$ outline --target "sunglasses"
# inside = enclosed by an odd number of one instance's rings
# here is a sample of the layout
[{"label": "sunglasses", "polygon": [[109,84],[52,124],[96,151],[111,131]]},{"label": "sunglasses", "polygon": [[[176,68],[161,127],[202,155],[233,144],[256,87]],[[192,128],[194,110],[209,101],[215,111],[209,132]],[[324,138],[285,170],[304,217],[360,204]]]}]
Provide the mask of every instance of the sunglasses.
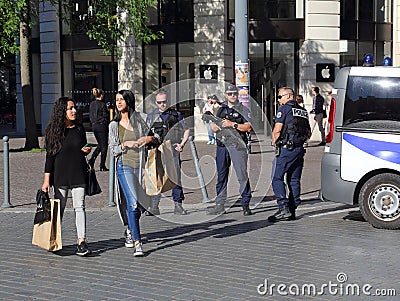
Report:
[{"label": "sunglasses", "polygon": [[157,104],[165,104],[168,102],[166,101],[156,101]]},{"label": "sunglasses", "polygon": [[289,94],[288,93],[286,94],[278,95],[277,98],[280,99],[285,96]]},{"label": "sunglasses", "polygon": [[226,94],[229,96],[235,96],[239,93],[235,92],[227,92]]}]

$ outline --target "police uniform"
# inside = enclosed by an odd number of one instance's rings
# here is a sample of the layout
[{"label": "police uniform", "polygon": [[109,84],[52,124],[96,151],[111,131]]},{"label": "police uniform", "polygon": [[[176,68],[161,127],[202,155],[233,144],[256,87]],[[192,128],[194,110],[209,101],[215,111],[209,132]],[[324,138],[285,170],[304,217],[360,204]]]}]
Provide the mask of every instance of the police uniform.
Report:
[{"label": "police uniform", "polygon": [[[224,206],[227,196],[227,186],[229,174],[229,170],[232,163],[236,173],[240,188],[241,202],[245,215],[250,215],[249,203],[252,196],[247,170],[248,153],[247,150],[247,134],[234,128],[226,129],[223,128],[216,132],[216,140],[217,144],[216,155],[216,165],[218,174],[216,188],[217,195],[215,199],[216,206],[208,209],[207,214],[215,214],[224,213]],[[249,109],[239,102],[230,108],[226,102],[221,105],[215,116],[221,119],[227,119],[238,124],[243,124],[247,122],[251,122],[251,115]]]},{"label": "police uniform", "polygon": [[[278,207],[278,212],[268,219],[273,221],[282,217],[288,217],[295,220],[295,210],[300,203],[300,180],[303,168],[305,150],[303,146],[311,130],[308,119],[308,114],[306,110],[298,105],[296,100],[290,100],[279,108],[276,115],[275,122],[283,124],[280,138],[281,148],[280,154],[275,159],[273,163],[272,180],[272,185],[274,193],[277,199]],[[286,175],[286,182],[288,186],[289,196],[286,195],[285,177]],[[297,123],[296,119],[301,121]]]},{"label": "police uniform", "polygon": [[[147,123],[156,137],[161,141],[170,140],[172,145],[181,142],[184,131],[188,128],[181,113],[171,108],[161,113],[157,107],[152,113],[148,114],[147,119]],[[177,172],[177,177],[179,182],[172,190],[172,197],[175,205],[180,204],[181,205],[184,199],[184,195],[181,183],[181,164],[180,153],[173,148],[174,161]],[[150,211],[157,211],[161,196],[160,194],[152,198],[152,203]],[[179,212],[181,214],[186,214],[186,210]]]}]

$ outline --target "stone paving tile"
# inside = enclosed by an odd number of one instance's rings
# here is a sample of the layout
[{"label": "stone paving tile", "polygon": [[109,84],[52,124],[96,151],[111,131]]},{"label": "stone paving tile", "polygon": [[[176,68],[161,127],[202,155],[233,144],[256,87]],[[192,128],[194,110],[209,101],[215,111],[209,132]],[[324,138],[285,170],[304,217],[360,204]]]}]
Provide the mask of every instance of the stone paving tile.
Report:
[{"label": "stone paving tile", "polygon": [[[310,156],[305,171],[318,176],[303,177],[305,199],[299,210],[299,219],[294,222],[267,223],[267,216],[275,212],[275,202],[263,201],[254,209],[255,215],[244,218],[239,207],[230,208],[226,215],[195,225],[183,225],[145,216],[140,220],[146,254],[143,258],[133,258],[133,250],[124,247],[123,233],[125,228],[121,223],[115,208],[103,208],[107,198],[88,199],[87,219],[89,246],[94,252],[92,257],[82,258],[75,256],[76,238],[73,212],[68,208],[63,219],[63,250],[54,254],[31,245],[33,206],[22,202],[19,207],[0,211],[0,300],[220,300],[397,300],[399,297],[343,296],[326,294],[319,296],[280,296],[275,290],[273,296],[259,294],[256,289],[261,283],[293,285],[312,284],[318,286],[330,282],[337,282],[337,275],[344,272],[348,278],[347,283],[370,284],[375,288],[395,288],[399,294],[398,271],[400,267],[396,250],[400,248],[399,231],[376,230],[357,216],[358,209],[340,204],[322,203],[315,199],[319,184],[317,162]],[[13,190],[13,194],[26,197],[32,195],[41,179],[30,179],[26,169],[19,167],[18,186],[26,182],[31,190]],[[36,163],[26,159],[15,152],[14,157],[24,164],[31,164],[31,170],[35,169]],[[331,212],[337,209],[349,209],[349,211],[327,215],[313,216],[320,213]],[[314,148],[307,151],[308,156],[320,152],[322,148]],[[171,211],[172,203],[167,202],[163,212]],[[193,214],[202,214],[200,206],[193,209]],[[106,184],[107,178],[104,172],[98,174]],[[44,162],[38,162],[37,166],[40,175]],[[45,288],[46,294],[40,293]]]},{"label": "stone paving tile", "polygon": [[[378,257],[384,252],[398,246],[397,231],[385,232],[370,228],[369,224],[353,222],[345,227],[338,217],[304,218],[293,223],[266,225],[261,216],[252,220],[240,220],[241,216],[236,220],[227,215],[205,225],[191,226],[181,226],[154,219],[144,218],[141,222],[147,241],[144,246],[150,253],[143,258],[133,258],[132,251],[123,246],[123,228],[115,212],[95,212],[88,214],[88,225],[103,219],[103,227],[91,228],[92,237],[89,244],[97,249],[106,248],[97,256],[82,259],[73,255],[75,237],[72,212],[67,212],[63,225],[65,243],[71,255],[56,255],[30,245],[32,213],[1,213],[1,217],[0,247],[14,255],[10,259],[0,256],[0,267],[8,267],[7,273],[0,273],[0,297],[4,299],[12,292],[18,297],[35,296],[34,289],[39,285],[59,291],[58,298],[82,300],[91,296],[94,301],[106,296],[111,301],[114,295],[123,300],[264,300],[269,297],[257,294],[257,285],[266,279],[274,283],[296,284],[309,283],[320,284],[335,280],[338,272],[346,272],[351,281],[366,283],[371,280],[368,271],[374,270],[375,279],[374,286],[388,283],[386,267],[397,259],[392,253],[383,258]],[[7,243],[16,234],[21,241],[18,245]],[[318,300],[339,300],[333,296],[319,296]],[[44,260],[48,263],[39,270],[34,267]],[[277,296],[271,300],[290,300],[288,296]],[[134,297],[130,295],[129,285],[135,290]],[[20,288],[27,283],[28,291]],[[308,300],[297,295],[296,300]],[[62,276],[63,282],[53,281]],[[358,235],[369,230],[368,235]],[[82,273],[73,273],[80,268]],[[44,271],[49,271],[44,275],[39,275]],[[378,258],[382,261],[377,266]]]}]

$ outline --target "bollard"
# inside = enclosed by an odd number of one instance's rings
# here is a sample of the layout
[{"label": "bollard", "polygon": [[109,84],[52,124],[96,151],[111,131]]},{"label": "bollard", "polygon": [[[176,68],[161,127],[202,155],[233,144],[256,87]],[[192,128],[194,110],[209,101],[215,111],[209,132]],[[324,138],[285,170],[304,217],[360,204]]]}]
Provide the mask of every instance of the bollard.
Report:
[{"label": "bollard", "polygon": [[189,141],[192,153],[194,160],[196,170],[200,185],[201,190],[203,195],[203,198],[202,203],[206,203],[213,202],[209,199],[208,194],[205,185],[204,180],[199,163],[198,155],[194,141],[194,137],[190,135],[189,140]]},{"label": "bollard", "polygon": [[251,154],[251,133],[246,133],[248,141],[246,147],[247,145],[247,150],[248,154]]},{"label": "bollard", "polygon": [[3,137],[4,145],[4,152],[3,150],[4,158],[4,201],[1,207],[8,208],[12,207],[12,205],[10,202],[10,191],[9,186],[10,182],[9,175],[9,139],[8,135]]},{"label": "bollard", "polygon": [[109,158],[110,162],[109,167],[109,201],[107,204],[108,207],[112,207],[116,206],[116,205],[114,201],[115,177],[115,158],[111,153]]}]

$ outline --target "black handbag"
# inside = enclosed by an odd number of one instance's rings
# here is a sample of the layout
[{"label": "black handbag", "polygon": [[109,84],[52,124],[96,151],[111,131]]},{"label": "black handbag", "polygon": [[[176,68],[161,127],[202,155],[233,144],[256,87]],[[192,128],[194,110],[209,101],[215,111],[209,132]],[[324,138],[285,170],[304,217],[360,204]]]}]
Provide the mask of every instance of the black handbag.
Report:
[{"label": "black handbag", "polygon": [[88,168],[87,172],[86,185],[86,195],[91,196],[98,194],[100,194],[102,191],[100,186],[97,180],[94,167],[93,167],[89,164],[87,164],[87,168]]},{"label": "black handbag", "polygon": [[40,188],[37,192],[36,197],[36,201],[37,205],[36,212],[34,218],[34,224],[40,224],[45,222],[50,221],[51,217],[50,209],[51,205],[50,204],[50,200],[49,196],[47,192],[42,191]]}]

